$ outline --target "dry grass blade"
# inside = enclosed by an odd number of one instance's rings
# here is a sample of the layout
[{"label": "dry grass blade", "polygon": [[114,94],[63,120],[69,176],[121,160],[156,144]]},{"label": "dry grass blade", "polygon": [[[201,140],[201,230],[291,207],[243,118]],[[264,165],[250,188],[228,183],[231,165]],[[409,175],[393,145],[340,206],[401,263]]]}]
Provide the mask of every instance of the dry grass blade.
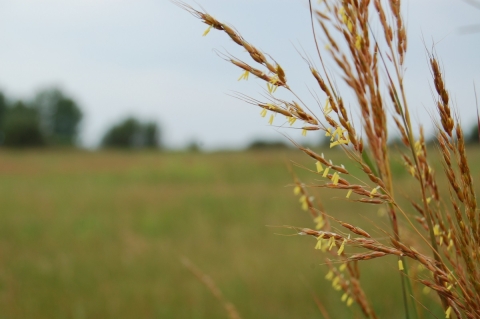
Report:
[{"label": "dry grass blade", "polygon": [[211,277],[205,274],[186,257],[182,257],[181,260],[182,264],[200,281],[203,283],[212,294],[223,306],[230,319],[242,319],[238,312],[235,306],[230,302],[226,300],[220,289],[219,289],[211,278]]}]

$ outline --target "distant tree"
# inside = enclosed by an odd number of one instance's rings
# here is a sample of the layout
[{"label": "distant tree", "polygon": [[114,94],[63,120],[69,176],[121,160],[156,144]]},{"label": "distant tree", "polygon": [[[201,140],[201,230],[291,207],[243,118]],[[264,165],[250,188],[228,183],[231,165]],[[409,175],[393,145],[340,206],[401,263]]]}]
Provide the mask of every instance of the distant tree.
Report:
[{"label": "distant tree", "polygon": [[102,141],[102,145],[106,147],[115,147],[126,148],[133,147],[136,143],[136,134],[139,130],[140,124],[136,119],[132,118],[128,118],[122,122],[111,127],[104,136]]},{"label": "distant tree", "polygon": [[187,145],[185,149],[187,152],[198,153],[196,152],[201,152],[201,146],[199,142],[194,139],[187,144]]},{"label": "distant tree", "polygon": [[67,146],[74,145],[77,140],[79,124],[83,115],[77,103],[72,99],[66,96],[58,89],[53,88],[39,92],[36,96],[33,103],[39,110],[41,118],[41,124],[50,144]]},{"label": "distant tree", "polygon": [[248,147],[249,150],[262,150],[283,149],[287,149],[288,147],[284,142],[280,141],[257,140],[253,140]]},{"label": "distant tree", "polygon": [[160,146],[160,142],[159,140],[160,134],[158,126],[156,123],[151,122],[149,123],[145,123],[143,126],[143,132],[145,141],[145,145],[144,146],[148,148],[155,148]]},{"label": "distant tree", "polygon": [[479,128],[477,123],[476,122],[470,131],[470,132],[466,138],[467,139],[467,143],[474,144],[478,144],[479,142]]},{"label": "distant tree", "polygon": [[22,101],[18,101],[4,112],[5,116],[2,126],[3,126],[3,132],[4,136],[3,145],[10,147],[24,147],[41,146],[45,144],[45,139],[40,128],[39,114],[36,108],[26,106]]},{"label": "distant tree", "polygon": [[146,123],[144,124],[132,117],[130,117],[111,127],[104,136],[102,140],[102,147],[129,148],[154,148],[159,147],[159,129],[157,124],[153,123]]},{"label": "distant tree", "polygon": [[8,108],[8,104],[7,100],[2,92],[0,92],[0,145],[2,145],[4,140],[5,135],[4,134],[4,126],[5,118]]}]

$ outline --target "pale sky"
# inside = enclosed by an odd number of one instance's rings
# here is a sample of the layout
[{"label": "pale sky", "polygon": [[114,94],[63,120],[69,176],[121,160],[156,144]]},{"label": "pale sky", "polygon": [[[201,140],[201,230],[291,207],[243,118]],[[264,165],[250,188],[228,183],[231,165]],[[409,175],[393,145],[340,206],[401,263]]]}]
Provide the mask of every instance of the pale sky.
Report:
[{"label": "pale sky", "polygon": [[[166,0],[0,0],[0,90],[14,98],[28,98],[41,88],[57,85],[80,102],[84,115],[81,139],[83,144],[90,147],[95,146],[109,125],[129,115],[136,115],[142,119],[158,121],[164,130],[163,140],[168,147],[181,148],[194,139],[207,149],[244,147],[251,139],[261,137],[279,139],[283,138],[275,128],[268,126],[265,119],[259,116],[259,109],[232,98],[227,94],[237,91],[258,97],[265,87],[261,80],[237,81],[240,71],[217,56],[212,49],[224,50],[249,61],[244,52],[222,33],[214,30],[206,37],[201,37],[206,25]],[[473,126],[475,114],[473,84],[475,80],[480,94],[480,33],[460,35],[458,31],[463,26],[480,23],[480,11],[460,0],[404,0],[404,11],[408,26],[409,41],[406,80],[410,104],[414,118],[429,127],[430,119],[426,110],[433,110],[431,91],[432,83],[422,40],[430,47],[433,41],[437,42],[436,49],[446,74],[446,83],[465,126]],[[234,25],[248,41],[270,54],[286,69],[290,84],[311,102],[307,88],[317,89],[309,74],[308,69],[294,47],[302,46],[311,56],[315,56],[306,0],[197,0],[200,4],[218,19]],[[301,139],[297,131],[290,130],[285,132]],[[311,135],[307,139],[319,138]]]}]

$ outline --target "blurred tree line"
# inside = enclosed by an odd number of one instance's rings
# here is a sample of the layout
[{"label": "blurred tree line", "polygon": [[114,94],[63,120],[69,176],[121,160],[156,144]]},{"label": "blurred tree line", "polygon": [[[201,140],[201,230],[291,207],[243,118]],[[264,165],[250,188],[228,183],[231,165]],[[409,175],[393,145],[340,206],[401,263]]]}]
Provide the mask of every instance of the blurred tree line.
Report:
[{"label": "blurred tree line", "polygon": [[160,144],[159,138],[160,132],[157,124],[153,122],[142,123],[138,120],[132,117],[130,117],[111,127],[104,136],[101,143],[103,147],[116,148],[157,148]]},{"label": "blurred tree line", "polygon": [[[0,91],[0,146],[11,147],[40,147],[49,146],[74,147],[78,145],[78,137],[83,114],[77,102],[57,88],[50,88],[37,93],[34,98],[28,101],[17,100],[13,101],[6,98],[4,94]],[[100,146],[106,148],[130,148],[134,149],[149,148],[160,148],[160,127],[154,122],[142,122],[132,116],[112,125],[106,132],[101,140]],[[260,140],[254,140],[247,149],[267,149],[288,148],[288,144],[276,141]],[[465,130],[465,137],[468,144],[479,144],[478,123],[469,129]],[[329,139],[323,138],[317,147],[329,147]],[[194,143],[186,149],[192,151],[199,151],[198,145]],[[391,146],[400,145],[401,141],[397,138],[390,142]],[[433,135],[428,141],[429,144],[435,143],[436,139]]]},{"label": "blurred tree line", "polygon": [[82,118],[82,113],[77,104],[74,100],[66,96],[59,89],[50,89],[39,92],[31,101],[26,102],[21,100],[15,101],[11,101],[6,98],[4,94],[0,92],[0,145],[8,147],[35,147],[51,145],[66,146],[72,146],[76,145],[80,121]]},{"label": "blurred tree line", "polygon": [[[18,100],[13,102],[0,91],[0,146],[9,147],[43,147],[47,146],[68,147],[78,146],[78,138],[83,114],[77,102],[57,88],[52,88],[38,92],[33,99],[26,101]],[[130,117],[112,126],[101,140],[101,146],[109,148],[160,148],[160,132],[157,124],[153,122],[143,123],[134,118]]]}]

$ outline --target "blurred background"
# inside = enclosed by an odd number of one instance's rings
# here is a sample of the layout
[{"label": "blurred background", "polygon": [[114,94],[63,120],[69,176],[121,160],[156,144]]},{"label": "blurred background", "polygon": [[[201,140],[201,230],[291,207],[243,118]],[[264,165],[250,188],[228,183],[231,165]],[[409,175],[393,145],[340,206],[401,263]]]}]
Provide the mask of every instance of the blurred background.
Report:
[{"label": "blurred background", "polygon": [[[244,57],[239,47],[214,30],[202,38],[206,26],[168,1],[154,0],[0,0],[0,318],[225,318],[223,307],[197,278],[179,262],[184,255],[212,278],[245,318],[322,318],[314,301],[316,296],[341,318],[358,317],[359,309],[341,306],[340,296],[326,281],[322,255],[313,250],[314,242],[302,237],[285,237],[288,231],[273,227],[279,225],[312,226],[311,218],[301,210],[290,186],[292,179],[287,167],[290,160],[310,167],[314,162],[294,150],[283,134],[327,154],[335,162],[349,164],[343,153],[328,149],[321,133],[303,137],[297,130],[282,130],[267,124],[258,109],[230,96],[238,91],[257,98],[264,90],[264,84],[255,80],[236,82],[241,72],[219,58],[212,49]],[[435,158],[433,143],[431,80],[425,48],[434,49],[441,59],[451,95],[469,142],[470,163],[480,162],[473,83],[480,83],[480,35],[477,31],[480,12],[467,2],[446,0],[404,1],[410,47],[407,63],[406,81],[414,119],[424,125]],[[315,102],[308,90],[317,90],[297,49],[315,55],[306,0],[224,1],[207,0],[199,2],[209,13],[236,26],[243,36],[279,61],[306,102]],[[396,259],[362,263],[367,292],[382,289],[387,293],[375,296],[374,305],[380,316],[401,317],[399,279],[394,271]],[[370,228],[366,219],[352,214],[359,209],[327,192],[315,194],[323,201],[326,211]],[[401,162],[392,164],[402,195],[415,198],[411,181]],[[474,180],[480,182],[480,167],[471,165]],[[296,170],[305,181],[316,181],[306,171]],[[361,215],[379,214],[378,209],[366,207]],[[433,164],[440,173],[442,166],[438,160]],[[382,271],[368,263],[382,263]],[[392,130],[392,145],[396,144],[396,133]],[[427,295],[422,303],[432,302]],[[439,181],[446,190],[446,180]]]}]

